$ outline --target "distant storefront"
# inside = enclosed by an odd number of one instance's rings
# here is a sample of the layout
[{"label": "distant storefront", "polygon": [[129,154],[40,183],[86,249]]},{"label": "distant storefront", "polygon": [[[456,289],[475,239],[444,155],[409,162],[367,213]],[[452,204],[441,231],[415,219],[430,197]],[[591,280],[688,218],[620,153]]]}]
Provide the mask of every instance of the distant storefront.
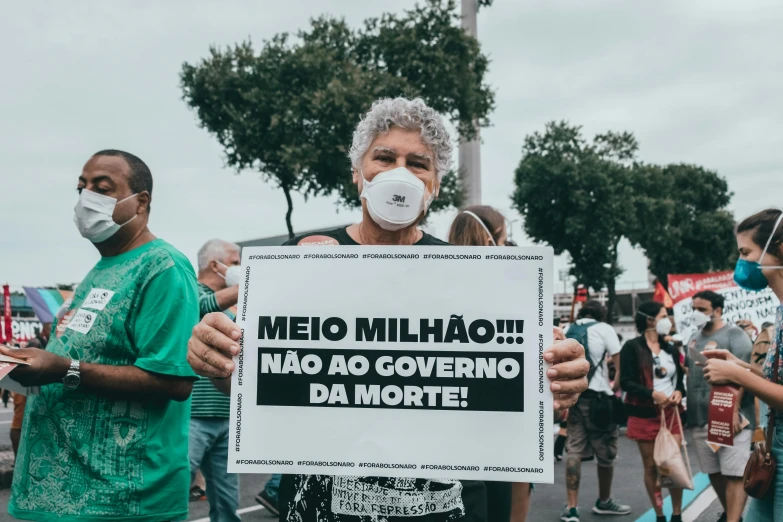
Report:
[{"label": "distant storefront", "polygon": [[[24,343],[35,337],[43,328],[42,319],[48,322],[52,322],[59,307],[72,295],[72,291],[47,288],[24,287],[25,294],[19,293],[12,294],[10,298],[12,338],[17,342]],[[0,321],[5,314],[4,303],[0,298]]]}]

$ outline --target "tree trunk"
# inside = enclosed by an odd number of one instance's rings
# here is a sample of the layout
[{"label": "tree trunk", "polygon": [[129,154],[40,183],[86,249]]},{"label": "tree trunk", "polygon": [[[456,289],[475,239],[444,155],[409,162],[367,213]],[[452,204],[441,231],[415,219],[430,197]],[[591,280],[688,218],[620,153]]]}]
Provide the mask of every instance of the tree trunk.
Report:
[{"label": "tree trunk", "polygon": [[607,315],[606,322],[612,325],[614,318],[614,307],[616,300],[616,283],[615,279],[611,279],[607,284],[608,297],[607,304]]},{"label": "tree trunk", "polygon": [[289,240],[294,237],[294,233],[291,221],[291,218],[293,209],[293,205],[289,186],[284,184],[282,186],[287,202],[286,223],[289,236]]},{"label": "tree trunk", "polygon": [[668,274],[663,274],[665,275],[658,276],[656,275],[657,280],[663,285],[664,289],[668,292]]},{"label": "tree trunk", "polygon": [[606,322],[612,325],[614,318],[614,309],[617,295],[616,292],[616,278],[619,273],[618,268],[618,248],[620,239],[617,239],[612,248],[611,276],[607,284],[608,301],[607,302],[607,313]]}]

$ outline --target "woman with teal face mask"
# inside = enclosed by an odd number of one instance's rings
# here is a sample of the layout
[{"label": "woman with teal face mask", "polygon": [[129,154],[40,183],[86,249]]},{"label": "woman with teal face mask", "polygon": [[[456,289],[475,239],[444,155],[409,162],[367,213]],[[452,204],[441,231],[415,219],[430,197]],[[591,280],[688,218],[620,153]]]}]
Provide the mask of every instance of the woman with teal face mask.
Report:
[{"label": "woman with teal face mask", "polygon": [[[770,450],[777,463],[777,469],[772,483],[764,498],[751,500],[747,520],[762,522],[783,521],[783,352],[783,306],[778,306],[775,324],[775,332],[762,370],[736,358],[725,350],[715,350],[702,352],[708,359],[704,372],[705,378],[712,384],[734,383],[748,389],[769,406],[773,413],[769,421],[774,430]],[[769,286],[779,300],[783,302],[783,210],[768,209],[743,220],[737,227],[736,235],[740,258],[737,263],[734,279],[739,286],[749,291],[760,291]]]},{"label": "woman with teal face mask", "polygon": [[[740,252],[740,258],[736,265],[734,279],[739,286],[749,291],[760,291],[772,284],[780,285],[783,281],[783,269],[780,252],[783,233],[781,226],[783,219],[783,212],[775,209],[769,209],[744,220],[737,228],[737,239]],[[758,259],[753,259],[762,239],[766,236],[766,241]],[[773,287],[773,290],[780,299],[781,293]]]}]

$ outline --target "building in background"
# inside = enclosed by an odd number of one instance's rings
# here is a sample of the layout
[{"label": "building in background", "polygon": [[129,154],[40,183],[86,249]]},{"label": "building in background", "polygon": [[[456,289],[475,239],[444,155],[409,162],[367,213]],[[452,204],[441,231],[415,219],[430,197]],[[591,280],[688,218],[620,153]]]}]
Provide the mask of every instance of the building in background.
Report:
[{"label": "building in background", "polygon": [[[644,288],[634,288],[623,290],[617,290],[613,314],[614,319],[612,325],[617,333],[625,340],[636,337],[637,333],[634,324],[634,317],[639,305],[653,299],[654,287]],[[572,302],[574,297],[573,293],[554,293],[554,318],[560,318],[563,323],[567,323],[571,313]],[[589,298],[597,300],[606,306],[608,299],[607,292],[603,291],[598,293],[590,294]],[[575,314],[579,308],[579,304],[576,305]]]},{"label": "building in background", "polygon": [[[279,235],[237,242],[237,244],[242,248],[248,247],[271,246],[280,246],[289,239],[288,233]],[[311,234],[326,230],[330,230],[349,226],[349,224],[339,225],[331,227],[323,227],[311,230],[303,231],[295,233],[298,236]]]}]

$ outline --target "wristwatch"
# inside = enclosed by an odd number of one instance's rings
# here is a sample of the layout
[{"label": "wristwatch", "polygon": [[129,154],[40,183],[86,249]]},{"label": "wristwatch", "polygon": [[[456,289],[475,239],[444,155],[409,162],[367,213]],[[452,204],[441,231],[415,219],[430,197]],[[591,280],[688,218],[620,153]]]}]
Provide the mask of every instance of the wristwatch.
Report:
[{"label": "wristwatch", "polygon": [[71,390],[75,390],[79,386],[81,381],[80,372],[80,361],[72,359],[68,371],[63,379],[63,383],[66,388]]}]

